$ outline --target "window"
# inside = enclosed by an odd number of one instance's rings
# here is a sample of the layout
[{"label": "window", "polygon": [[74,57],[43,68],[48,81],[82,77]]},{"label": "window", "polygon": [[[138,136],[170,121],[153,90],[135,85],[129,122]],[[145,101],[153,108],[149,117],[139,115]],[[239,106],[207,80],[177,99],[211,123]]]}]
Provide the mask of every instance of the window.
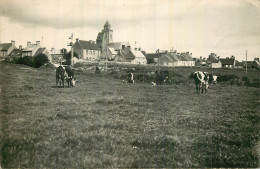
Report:
[{"label": "window", "polygon": [[88,50],[86,50],[86,54],[88,54]]},{"label": "window", "polygon": [[92,53],[90,50],[89,52],[90,56]]},{"label": "window", "polygon": [[95,51],[93,51],[93,55],[95,55]]}]

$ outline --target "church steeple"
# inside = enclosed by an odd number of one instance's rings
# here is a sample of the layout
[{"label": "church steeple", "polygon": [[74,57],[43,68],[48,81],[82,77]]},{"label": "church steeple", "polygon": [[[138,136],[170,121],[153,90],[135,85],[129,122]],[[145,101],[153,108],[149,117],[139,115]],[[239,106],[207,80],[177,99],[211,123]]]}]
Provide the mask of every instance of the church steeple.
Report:
[{"label": "church steeple", "polygon": [[111,26],[109,22],[107,21],[109,20],[107,20],[104,26],[104,30],[110,30],[111,28]]},{"label": "church steeple", "polygon": [[102,32],[99,32],[97,38],[96,42],[98,42],[96,43],[100,46],[102,53],[106,50],[106,46],[107,47],[109,43],[113,42],[113,29],[112,31],[111,26],[109,22],[107,21],[109,20],[107,20],[104,25],[104,30],[103,28]]}]

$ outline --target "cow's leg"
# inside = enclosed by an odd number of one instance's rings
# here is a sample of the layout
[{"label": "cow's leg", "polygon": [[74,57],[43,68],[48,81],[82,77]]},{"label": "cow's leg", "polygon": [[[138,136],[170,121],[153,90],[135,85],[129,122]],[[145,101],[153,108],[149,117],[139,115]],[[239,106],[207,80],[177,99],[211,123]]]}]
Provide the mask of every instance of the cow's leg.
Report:
[{"label": "cow's leg", "polygon": [[64,89],[64,79],[62,79],[62,84]]},{"label": "cow's leg", "polygon": [[71,87],[70,83],[70,79],[65,80],[67,81],[68,87],[69,89]]},{"label": "cow's leg", "polygon": [[56,87],[58,87],[59,80],[56,76]]}]

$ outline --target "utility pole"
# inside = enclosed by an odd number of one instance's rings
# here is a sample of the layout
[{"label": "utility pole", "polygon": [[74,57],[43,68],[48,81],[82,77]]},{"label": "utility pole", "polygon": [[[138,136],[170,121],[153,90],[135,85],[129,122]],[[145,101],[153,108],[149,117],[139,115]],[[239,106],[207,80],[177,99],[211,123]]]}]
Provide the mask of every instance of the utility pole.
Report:
[{"label": "utility pole", "polygon": [[159,53],[159,48],[157,52],[158,60],[158,75],[160,75],[160,69],[159,56],[160,58]]},{"label": "utility pole", "polygon": [[247,73],[247,49],[246,51],[246,75]]},{"label": "utility pole", "polygon": [[[108,60],[107,56],[107,52],[106,53],[106,74],[107,72],[107,64]],[[107,48],[105,50],[107,51]]]},{"label": "utility pole", "polygon": [[73,50],[73,32],[71,36],[71,37],[68,38],[72,40],[71,41],[68,45],[69,46],[71,46],[71,67],[73,64],[73,53],[74,55]]}]

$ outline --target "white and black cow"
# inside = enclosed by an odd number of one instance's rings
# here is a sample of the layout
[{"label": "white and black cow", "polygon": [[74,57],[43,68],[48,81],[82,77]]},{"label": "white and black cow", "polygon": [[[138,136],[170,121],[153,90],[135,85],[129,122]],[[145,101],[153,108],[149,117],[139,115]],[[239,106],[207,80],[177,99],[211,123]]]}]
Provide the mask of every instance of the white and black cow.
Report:
[{"label": "white and black cow", "polygon": [[207,92],[209,85],[210,84],[212,83],[215,84],[217,83],[217,76],[215,75],[213,76],[207,72],[197,71],[194,73],[193,72],[193,76],[195,83],[197,92],[200,93],[200,92],[203,93],[205,89],[205,92]]},{"label": "white and black cow", "polygon": [[73,71],[70,67],[71,66],[65,66],[67,67],[61,66],[59,66],[56,70],[56,86],[58,86],[58,82],[60,87],[61,87],[61,84],[64,88],[64,80],[66,80],[68,85],[68,87],[75,87],[76,79],[74,76],[74,72]]},{"label": "white and black cow", "polygon": [[199,94],[204,92],[205,89],[205,92],[207,92],[209,84],[210,74],[207,72],[196,71],[193,75],[196,87],[196,90]]}]

